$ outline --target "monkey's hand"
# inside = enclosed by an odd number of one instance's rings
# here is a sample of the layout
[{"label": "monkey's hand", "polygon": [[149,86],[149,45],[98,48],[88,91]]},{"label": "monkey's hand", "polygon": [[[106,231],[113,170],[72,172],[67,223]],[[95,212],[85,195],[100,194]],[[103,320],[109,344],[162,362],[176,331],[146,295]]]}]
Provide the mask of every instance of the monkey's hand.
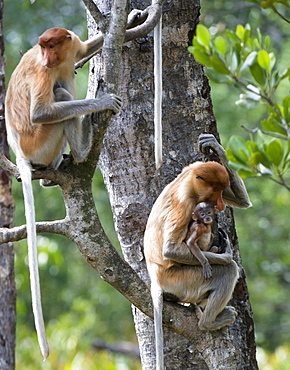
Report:
[{"label": "monkey's hand", "polygon": [[228,161],[226,157],[226,153],[224,149],[217,141],[214,135],[210,134],[201,134],[198,139],[198,145],[200,152],[201,152],[207,156],[208,155],[210,150],[211,150],[218,156],[224,166],[225,165],[229,162]]},{"label": "monkey's hand", "polygon": [[219,247],[215,246],[213,246],[207,251],[214,253],[218,253],[219,251]]},{"label": "monkey's hand", "polygon": [[230,187],[229,187],[223,191],[223,197],[227,204],[235,206],[241,208],[246,208],[251,207],[251,203],[244,184],[242,180],[236,172],[229,167],[228,160],[224,149],[217,141],[213,134],[201,134],[198,139],[198,143],[199,149],[205,156],[209,157],[210,151],[211,150],[218,156],[222,164],[226,169],[229,175],[230,183]]},{"label": "monkey's hand", "polygon": [[212,277],[212,268],[208,262],[208,260],[203,266],[203,275],[205,279],[208,279]]},{"label": "monkey's hand", "polygon": [[101,96],[96,99],[98,102],[99,107],[98,111],[108,110],[106,109],[112,110],[114,114],[116,114],[120,111],[122,104],[122,99],[116,95],[115,94],[111,94],[103,93]]},{"label": "monkey's hand", "polygon": [[61,87],[57,87],[59,88],[55,88],[54,91],[55,100],[56,102],[65,101],[69,101],[73,100],[73,96],[65,89]]}]

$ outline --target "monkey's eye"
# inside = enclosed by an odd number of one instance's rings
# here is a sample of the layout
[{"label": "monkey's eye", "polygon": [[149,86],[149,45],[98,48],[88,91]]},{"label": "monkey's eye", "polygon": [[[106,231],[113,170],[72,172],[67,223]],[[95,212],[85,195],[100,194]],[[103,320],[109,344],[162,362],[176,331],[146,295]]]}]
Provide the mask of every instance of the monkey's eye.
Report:
[{"label": "monkey's eye", "polygon": [[203,217],[205,216],[205,213],[200,213],[200,216]]},{"label": "monkey's eye", "polygon": [[52,45],[49,45],[49,48],[52,49],[54,48],[54,45],[50,44]]},{"label": "monkey's eye", "polygon": [[208,211],[207,214],[210,215],[213,213],[210,211]]}]

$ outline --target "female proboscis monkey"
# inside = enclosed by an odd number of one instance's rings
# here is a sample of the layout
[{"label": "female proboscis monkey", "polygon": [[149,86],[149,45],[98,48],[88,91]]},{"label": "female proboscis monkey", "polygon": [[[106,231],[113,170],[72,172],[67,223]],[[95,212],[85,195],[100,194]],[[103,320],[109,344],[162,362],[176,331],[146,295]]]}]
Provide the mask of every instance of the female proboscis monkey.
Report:
[{"label": "female proboscis monkey", "polygon": [[232,295],[238,276],[238,266],[232,259],[232,254],[229,241],[225,238],[226,249],[224,253],[214,253],[210,251],[201,252],[207,259],[212,269],[212,278],[205,278],[201,264],[191,251],[185,241],[193,210],[199,202],[210,202],[221,211],[225,208],[225,203],[243,208],[251,206],[244,184],[237,174],[228,167],[225,151],[211,134],[200,135],[199,141],[200,151],[205,152],[209,149],[214,151],[218,155],[222,165],[216,162],[196,162],[183,169],[181,174],[164,188],[154,204],[148,219],[144,237],[144,252],[151,281],[151,291],[154,309],[154,316],[156,351],[156,370],[164,370],[163,356],[162,312],[163,304],[163,293],[181,302],[204,304],[206,302],[204,311],[199,313],[199,329],[204,330],[216,330],[235,321],[236,312],[232,306],[226,306]]},{"label": "female proboscis monkey", "polygon": [[73,157],[76,162],[81,162],[85,160],[91,148],[92,134],[90,123],[86,121],[81,122],[80,115],[111,109],[115,113],[119,112],[121,105],[121,99],[113,94],[104,94],[98,99],[75,100],[76,94],[74,72],[74,63],[94,53],[99,46],[99,37],[83,42],[72,32],[62,28],[53,28],[44,32],[39,38],[38,43],[24,55],[11,77],[6,98],[6,124],[8,136],[8,141],[16,156],[16,160],[22,182],[24,196],[27,227],[28,251],[32,298],[32,303],[38,340],[44,360],[48,357],[49,351],[45,331],[41,304],[37,254],[34,202],[31,179],[31,169],[36,168],[57,168],[62,160],[62,155],[65,151],[68,143]]}]

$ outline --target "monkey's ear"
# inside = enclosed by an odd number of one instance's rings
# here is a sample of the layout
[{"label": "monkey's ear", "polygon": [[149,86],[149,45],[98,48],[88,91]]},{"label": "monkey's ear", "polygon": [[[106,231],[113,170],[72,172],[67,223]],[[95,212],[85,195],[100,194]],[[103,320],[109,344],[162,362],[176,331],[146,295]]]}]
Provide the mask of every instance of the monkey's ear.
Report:
[{"label": "monkey's ear", "polygon": [[196,220],[197,222],[198,218],[194,212],[192,212],[192,218],[195,222]]},{"label": "monkey's ear", "polygon": [[219,210],[218,208],[215,204],[214,209],[215,214],[216,214],[220,211]]}]

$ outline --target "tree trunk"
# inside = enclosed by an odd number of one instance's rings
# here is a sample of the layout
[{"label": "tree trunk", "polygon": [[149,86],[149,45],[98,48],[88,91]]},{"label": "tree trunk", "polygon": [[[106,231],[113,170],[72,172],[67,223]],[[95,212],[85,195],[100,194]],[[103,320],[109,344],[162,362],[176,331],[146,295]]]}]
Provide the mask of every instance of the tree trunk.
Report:
[{"label": "tree trunk", "polygon": [[[141,278],[149,284],[149,280],[142,249],[144,232],[148,215],[155,200],[165,185],[171,181],[181,172],[182,168],[190,163],[202,158],[196,146],[198,136],[202,133],[212,133],[218,136],[210,95],[210,88],[202,67],[194,61],[193,57],[188,53],[187,48],[191,43],[198,20],[200,5],[198,0],[175,0],[164,3],[163,12],[163,164],[159,171],[155,171],[154,152],[153,102],[154,98],[153,73],[153,42],[152,33],[145,38],[132,41],[124,46],[120,78],[119,94],[123,100],[123,111],[109,124],[100,161],[100,165],[110,197],[116,226],[125,259],[131,265]],[[231,346],[226,344],[220,349],[229,359],[236,358],[225,367],[220,367],[217,358],[215,363],[206,360],[206,352],[211,350],[211,340],[201,343],[198,349],[182,337],[164,328],[165,346],[165,364],[167,369],[206,369],[210,368],[245,369],[256,369],[254,333],[252,316],[244,274],[243,272],[236,288],[232,303],[239,313],[235,323],[220,333]],[[152,320],[143,314],[137,308],[133,308],[134,317],[141,353],[143,369],[153,369],[155,365],[154,337]],[[228,233],[234,248],[235,259],[241,266],[231,209],[229,207],[220,222]],[[149,1],[132,1],[132,8],[143,9],[149,5]]]},{"label": "tree trunk", "polygon": [[[12,243],[2,244],[0,251],[0,370],[9,370],[14,369],[15,363],[15,326],[16,314],[15,310],[16,300],[16,291],[14,279],[14,251]],[[14,203],[11,193],[11,177],[0,167],[0,227],[13,227]],[[9,153],[7,141],[4,117],[5,83],[4,76],[4,50],[2,26],[3,14],[3,1],[0,1],[0,148],[9,159]]]}]

